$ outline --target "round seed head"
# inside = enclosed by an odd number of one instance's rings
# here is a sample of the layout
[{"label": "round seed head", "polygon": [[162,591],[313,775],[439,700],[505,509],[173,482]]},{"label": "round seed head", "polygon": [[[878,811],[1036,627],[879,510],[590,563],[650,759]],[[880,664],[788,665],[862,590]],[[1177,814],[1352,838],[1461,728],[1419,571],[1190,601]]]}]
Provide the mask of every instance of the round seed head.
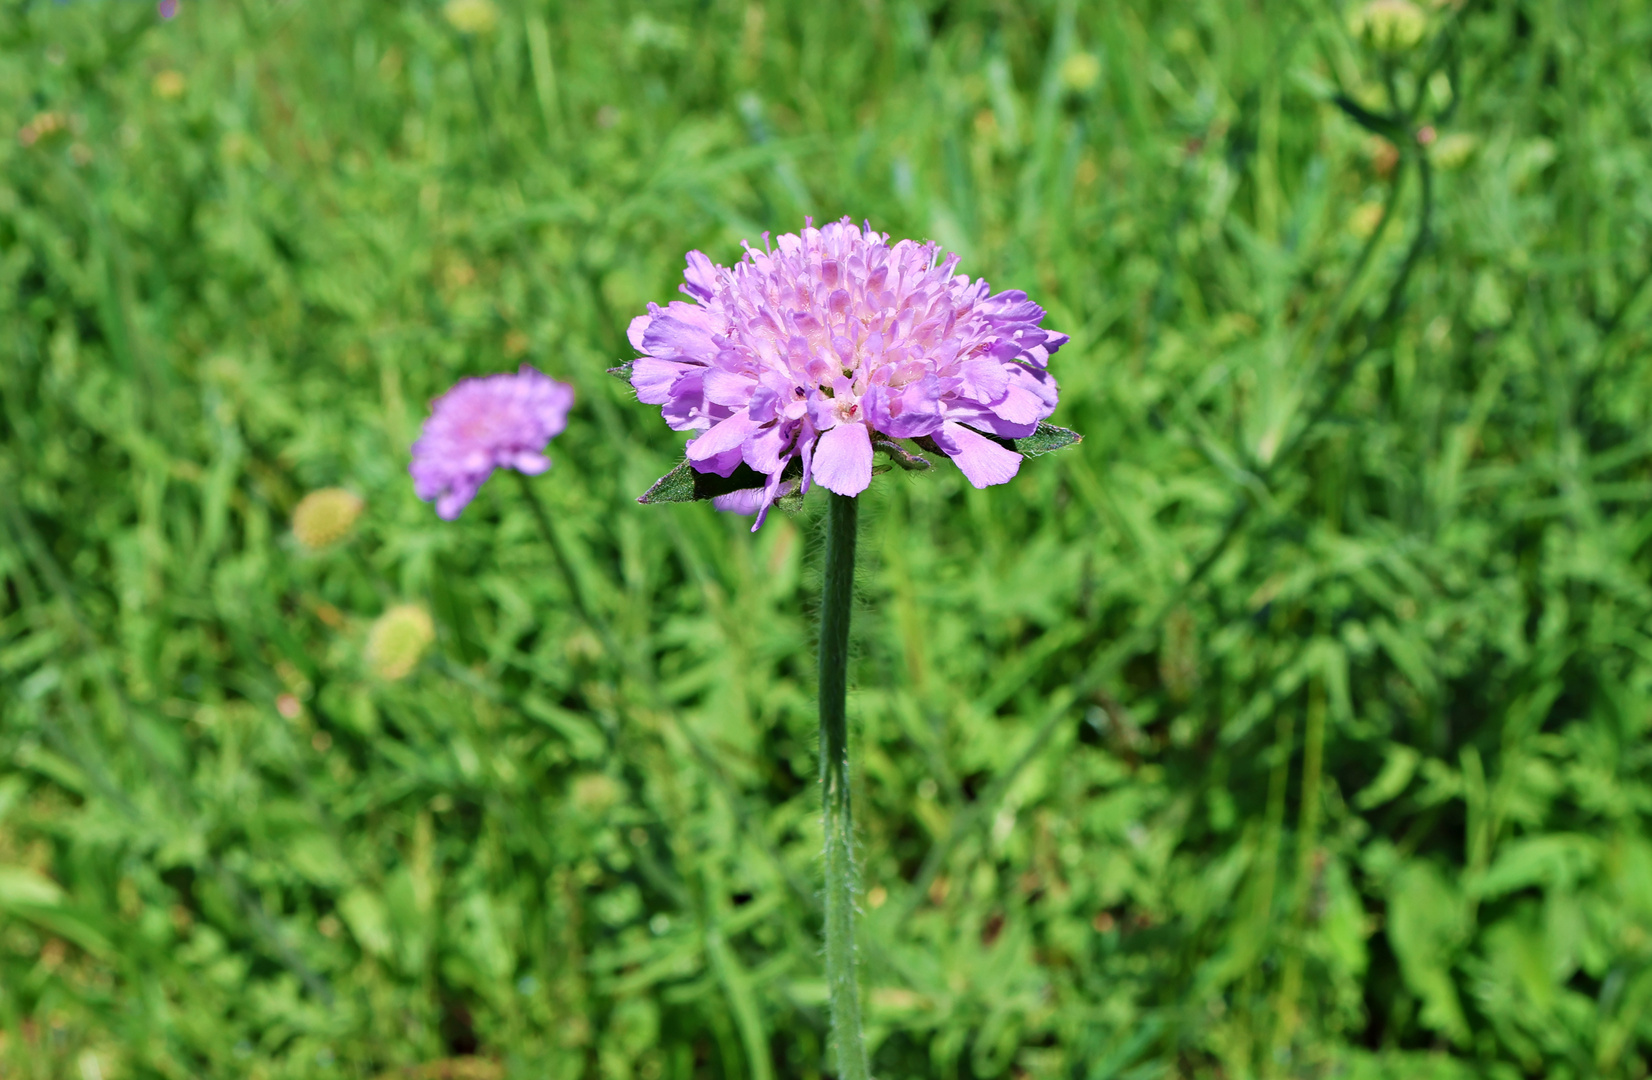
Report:
[{"label": "round seed head", "polygon": [[491,33],[496,27],[499,15],[498,10],[492,0],[449,0],[444,9],[444,16],[451,25],[462,34],[483,35]]},{"label": "round seed head", "polygon": [[599,816],[618,802],[623,793],[618,783],[607,775],[600,773],[589,773],[576,777],[571,786],[571,799],[579,809],[594,816]]},{"label": "round seed head", "polygon": [[435,639],[435,628],[430,615],[422,606],[415,604],[401,604],[389,608],[375,620],[369,631],[366,648],[367,665],[373,674],[388,681],[395,681],[405,677],[416,667]]},{"label": "round seed head", "polygon": [[1062,86],[1070,92],[1080,94],[1090,91],[1098,82],[1102,73],[1102,67],[1099,59],[1094,53],[1080,51],[1070,54],[1061,64],[1059,75]]},{"label": "round seed head", "polygon": [[294,535],[302,546],[312,551],[323,549],[345,538],[352,530],[364,508],[364,501],[354,493],[341,488],[325,488],[310,493],[301,500],[293,512],[292,527]]},{"label": "round seed head", "polygon": [[155,76],[152,82],[152,89],[156,96],[168,100],[174,100],[182,97],[187,87],[185,77],[178,71],[171,69],[161,71]]},{"label": "round seed head", "polygon": [[1417,5],[1407,0],[1371,0],[1354,15],[1354,28],[1356,35],[1366,39],[1378,50],[1389,53],[1399,53],[1410,49],[1420,42],[1426,30],[1427,16]]}]

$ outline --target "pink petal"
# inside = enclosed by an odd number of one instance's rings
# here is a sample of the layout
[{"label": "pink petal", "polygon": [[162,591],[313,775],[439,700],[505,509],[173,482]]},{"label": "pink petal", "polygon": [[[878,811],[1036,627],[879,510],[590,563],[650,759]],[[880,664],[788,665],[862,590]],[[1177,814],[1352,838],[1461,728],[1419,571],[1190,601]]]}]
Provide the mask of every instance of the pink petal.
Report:
[{"label": "pink petal", "polygon": [[1022,456],[963,426],[949,422],[942,427],[938,444],[949,455],[973,486],[981,488],[1006,482],[1017,474]]},{"label": "pink petal", "polygon": [[716,510],[745,515],[757,514],[767,503],[767,488],[760,487],[740,490],[713,497],[712,502]]},{"label": "pink petal", "polygon": [[692,461],[703,461],[740,447],[748,435],[756,426],[747,413],[743,410],[721,421],[689,444],[686,456]]},{"label": "pink petal", "polygon": [[680,302],[672,302],[667,309],[653,316],[643,335],[643,350],[658,358],[706,362],[715,356],[718,350],[711,335],[719,329],[702,308]]},{"label": "pink petal", "polygon": [[716,268],[709,258],[699,251],[689,251],[686,257],[687,268],[684,275],[686,285],[682,288],[685,293],[702,300],[709,300],[715,290],[717,282]]},{"label": "pink petal", "polygon": [[1002,399],[995,402],[989,406],[990,410],[1005,420],[1013,424],[1034,424],[1052,411],[1045,408],[1043,402],[1030,391],[1019,386],[1008,386]]},{"label": "pink petal", "polygon": [[822,435],[815,449],[812,466],[813,479],[831,491],[844,496],[856,496],[870,485],[873,461],[873,448],[865,426],[859,423],[846,423],[834,427]]},{"label": "pink petal", "polygon": [[1009,376],[1002,361],[985,359],[966,362],[960,365],[960,373],[965,387],[976,400],[987,402],[997,401],[1009,385]]},{"label": "pink petal", "polygon": [[627,337],[631,344],[640,352],[644,351],[643,342],[647,329],[652,319],[652,315],[642,315],[633,319],[628,326]]},{"label": "pink petal", "polygon": [[713,403],[734,407],[744,406],[749,402],[756,387],[756,381],[752,376],[733,372],[717,367],[710,367],[704,378],[704,388],[707,399]]},{"label": "pink petal", "polygon": [[631,384],[638,394],[638,400],[647,404],[665,404],[672,399],[672,386],[690,365],[645,356],[635,361],[632,369]]},{"label": "pink petal", "polygon": [[435,505],[438,516],[445,520],[455,520],[472,499],[473,495],[466,495],[455,492],[447,492],[438,497]]}]

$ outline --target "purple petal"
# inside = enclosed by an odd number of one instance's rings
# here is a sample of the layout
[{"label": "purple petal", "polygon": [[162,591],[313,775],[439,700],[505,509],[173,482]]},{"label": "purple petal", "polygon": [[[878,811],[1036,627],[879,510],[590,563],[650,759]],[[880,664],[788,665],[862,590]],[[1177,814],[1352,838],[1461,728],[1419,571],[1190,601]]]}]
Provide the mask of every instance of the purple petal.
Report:
[{"label": "purple petal", "polygon": [[983,402],[991,402],[997,400],[1009,385],[1009,377],[1003,362],[996,360],[973,360],[960,365],[960,374],[965,388],[971,397]]},{"label": "purple petal", "polygon": [[673,385],[688,368],[687,364],[645,356],[634,362],[630,381],[638,396],[638,400],[645,403],[663,405],[671,399]]},{"label": "purple petal", "polygon": [[756,428],[742,445],[742,457],[745,463],[758,472],[771,474],[779,472],[790,455],[796,424],[775,423],[769,426]]},{"label": "purple petal", "polygon": [[709,361],[718,351],[712,336],[716,328],[704,310],[681,302],[673,302],[666,310],[653,317],[644,334],[642,347],[648,354],[666,359]]},{"label": "purple petal", "polygon": [[748,434],[755,426],[746,412],[742,410],[730,416],[714,426],[690,444],[688,454],[689,460],[699,460],[739,447]]},{"label": "purple petal", "polygon": [[634,348],[641,352],[645,351],[643,345],[644,338],[648,327],[652,320],[653,315],[642,315],[633,319],[628,326],[627,335],[628,339]]},{"label": "purple petal", "polygon": [[465,493],[453,492],[446,493],[437,498],[435,504],[436,511],[439,517],[445,520],[455,520],[474,497],[474,491]]},{"label": "purple petal", "polygon": [[766,489],[762,487],[745,489],[713,497],[712,502],[716,510],[746,515],[758,513],[767,504]]},{"label": "purple petal", "polygon": [[756,426],[747,413],[743,410],[726,418],[689,443],[686,456],[698,472],[711,472],[728,477],[741,462],[744,443]]},{"label": "purple petal", "polygon": [[990,410],[1013,424],[1036,424],[1038,420],[1050,414],[1045,409],[1042,401],[1031,392],[1019,386],[1007,387],[1002,398],[989,406]]},{"label": "purple petal", "polygon": [[865,425],[860,423],[840,424],[823,434],[816,445],[813,460],[813,479],[838,495],[856,496],[870,485],[873,455],[872,444]]},{"label": "purple petal", "polygon": [[711,367],[704,376],[705,394],[708,400],[718,404],[737,408],[745,406],[750,402],[757,385],[755,378],[749,375],[729,371],[719,367]]},{"label": "purple petal", "polygon": [[946,423],[936,442],[952,459],[970,482],[978,489],[1006,482],[1017,474],[1022,456],[969,429],[955,423]]},{"label": "purple petal", "polygon": [[687,268],[684,275],[685,283],[681,288],[684,293],[702,301],[711,299],[717,284],[717,269],[707,256],[697,250],[688,252],[686,258]]}]

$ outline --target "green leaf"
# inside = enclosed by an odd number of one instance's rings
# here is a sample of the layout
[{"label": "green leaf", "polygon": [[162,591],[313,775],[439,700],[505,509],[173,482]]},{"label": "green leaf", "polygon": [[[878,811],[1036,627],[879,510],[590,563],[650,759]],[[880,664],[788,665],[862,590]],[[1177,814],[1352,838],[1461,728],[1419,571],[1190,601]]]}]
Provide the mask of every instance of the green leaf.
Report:
[{"label": "green leaf", "polygon": [[[702,501],[730,493],[762,487],[767,483],[768,477],[741,463],[729,477],[696,471],[686,459],[654,483],[637,501],[644,504]],[[796,475],[801,473],[801,462],[795,459],[787,466],[786,473]]]},{"label": "green leaf", "polygon": [[38,872],[24,866],[0,866],[0,909],[8,909],[16,905],[41,906],[56,906],[63,901],[62,889],[54,882]]},{"label": "green leaf", "polygon": [[635,361],[631,360],[606,369],[606,373],[628,383],[631,381]]},{"label": "green leaf", "polygon": [[1014,449],[1027,456],[1034,457],[1053,452],[1082,441],[1083,436],[1074,431],[1041,421],[1034,434],[1020,439],[1009,440]]},{"label": "green leaf", "polygon": [[1399,962],[1404,981],[1422,1002],[1419,1018],[1424,1025],[1447,1036],[1460,1045],[1468,1040],[1469,1030],[1450,971],[1452,959],[1468,934],[1462,899],[1444,876],[1429,863],[1414,862],[1399,873],[1390,892],[1387,936]]},{"label": "green leaf", "polygon": [[1369,810],[1388,802],[1399,795],[1410,782],[1422,757],[1415,749],[1395,742],[1386,748],[1384,763],[1376,778],[1355,796],[1353,803],[1359,810]]},{"label": "green leaf", "polygon": [[0,913],[28,921],[70,941],[90,953],[102,956],[112,952],[108,938],[82,915],[67,905],[67,898],[58,884],[35,870],[21,866],[0,866]]},{"label": "green leaf", "polygon": [[338,908],[350,930],[364,951],[375,956],[383,957],[389,954],[393,944],[387,908],[377,894],[364,888],[356,888],[346,893],[338,903]]},{"label": "green leaf", "polygon": [[1602,845],[1597,838],[1575,833],[1554,833],[1514,840],[1504,845],[1495,862],[1473,891],[1482,898],[1495,898],[1516,891],[1541,885],[1565,891],[1575,888],[1578,882],[1594,873],[1602,858]]}]

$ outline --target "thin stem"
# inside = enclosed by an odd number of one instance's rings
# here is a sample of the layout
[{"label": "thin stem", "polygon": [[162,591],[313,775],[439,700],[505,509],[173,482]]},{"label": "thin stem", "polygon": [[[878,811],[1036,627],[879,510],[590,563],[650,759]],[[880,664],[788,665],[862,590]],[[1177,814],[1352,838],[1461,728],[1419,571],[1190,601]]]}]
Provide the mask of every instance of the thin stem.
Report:
[{"label": "thin stem", "polygon": [[603,646],[615,660],[624,663],[625,657],[605,619],[598,616],[588,602],[568,555],[560,533],[555,529],[543,505],[534,491],[529,476],[515,472],[520,488],[543,537],[551,551],[565,582],[575,607],[581,617],[602,640]]},{"label": "thin stem", "polygon": [[1273,1061],[1286,1060],[1301,1022],[1298,999],[1302,991],[1309,913],[1315,884],[1318,877],[1318,834],[1321,803],[1320,789],[1323,760],[1326,704],[1323,680],[1316,679],[1310,684],[1305,729],[1300,803],[1297,833],[1297,860],[1292,935],[1281,978],[1276,1019]]},{"label": "thin stem", "polygon": [[[1255,983],[1262,978],[1262,965],[1269,944],[1280,853],[1283,837],[1283,826],[1291,760],[1294,747],[1294,713],[1287,707],[1278,712],[1273,764],[1270,772],[1262,855],[1249,935],[1250,962],[1243,981],[1243,998],[1248,1007],[1255,1007]],[[1267,1078],[1278,1074],[1278,1062],[1263,1060],[1261,1074]],[[1262,1024],[1253,1022],[1251,1029],[1259,1032]]]},{"label": "thin stem", "polygon": [[858,988],[855,975],[854,914],[856,879],[854,866],[846,708],[848,641],[852,601],[858,500],[828,492],[827,534],[819,654],[820,771],[822,785],[825,844],[825,963],[834,1040],[841,1080],[869,1080],[869,1066],[863,1041]]}]

